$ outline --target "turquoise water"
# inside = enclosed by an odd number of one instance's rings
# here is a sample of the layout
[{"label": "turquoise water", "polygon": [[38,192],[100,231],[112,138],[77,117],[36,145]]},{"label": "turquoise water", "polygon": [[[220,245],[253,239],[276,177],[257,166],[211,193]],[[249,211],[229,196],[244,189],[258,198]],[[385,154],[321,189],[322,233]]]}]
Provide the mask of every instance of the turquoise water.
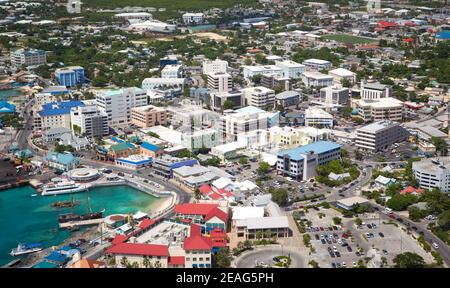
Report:
[{"label": "turquoise water", "polygon": [[[47,196],[39,196],[32,197],[36,192],[31,186],[24,186],[17,188],[9,189],[4,191],[0,191],[0,265],[3,265],[14,259],[9,254],[12,248],[16,247],[19,242],[42,242],[47,247],[61,244],[70,234],[67,230],[58,230],[58,225],[57,218],[58,214],[71,212],[71,208],[58,209],[49,206],[52,203],[58,201],[71,200],[71,195]],[[101,187],[92,189],[89,193],[92,210],[97,211],[105,209],[105,215],[120,213],[124,214],[129,212],[134,213],[140,210],[146,212],[150,211],[154,205],[158,203],[159,198],[147,194],[127,186],[116,186],[112,187]],[[78,193],[74,195],[74,199],[82,203],[73,209],[75,213],[87,213],[86,198],[86,193]]]},{"label": "turquoise water", "polygon": [[22,93],[17,89],[13,89],[9,90],[0,90],[0,101],[9,100],[9,98],[20,95]]}]

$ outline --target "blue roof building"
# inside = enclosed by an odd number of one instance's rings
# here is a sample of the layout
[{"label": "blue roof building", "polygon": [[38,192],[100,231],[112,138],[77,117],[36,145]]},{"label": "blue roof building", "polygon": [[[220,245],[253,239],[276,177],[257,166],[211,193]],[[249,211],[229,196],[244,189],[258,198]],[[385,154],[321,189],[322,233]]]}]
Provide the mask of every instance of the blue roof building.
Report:
[{"label": "blue roof building", "polygon": [[55,72],[55,77],[58,83],[58,84],[62,85],[66,87],[72,87],[85,82],[85,73],[83,68],[79,66],[72,66],[74,67],[69,67],[58,69]]},{"label": "blue roof building", "polygon": [[31,150],[27,149],[23,150],[16,151],[15,154],[14,152],[15,157],[20,158],[29,158],[33,157],[33,154]]},{"label": "blue roof building", "polygon": [[53,95],[63,95],[68,94],[71,92],[64,86],[53,86],[46,88],[41,92],[44,93],[49,93]]},{"label": "blue roof building", "polygon": [[77,157],[74,156],[70,153],[65,153],[49,152],[46,157],[46,159],[48,166],[62,171],[68,171],[74,169],[79,165],[79,161]]},{"label": "blue roof building", "polygon": [[279,152],[277,156],[277,173],[281,173],[283,175],[287,175],[296,179],[307,180],[315,176],[315,168],[319,165],[323,165],[329,162],[340,158],[341,145],[331,141],[319,141],[292,149]]},{"label": "blue roof building", "polygon": [[38,112],[41,117],[43,117],[61,115],[70,114],[71,109],[77,107],[83,107],[86,105],[81,101],[75,100],[77,101],[65,101],[55,102],[49,103],[42,105],[42,111]]},{"label": "blue roof building", "polygon": [[0,114],[15,113],[16,111],[16,106],[6,101],[1,101],[0,104]]}]

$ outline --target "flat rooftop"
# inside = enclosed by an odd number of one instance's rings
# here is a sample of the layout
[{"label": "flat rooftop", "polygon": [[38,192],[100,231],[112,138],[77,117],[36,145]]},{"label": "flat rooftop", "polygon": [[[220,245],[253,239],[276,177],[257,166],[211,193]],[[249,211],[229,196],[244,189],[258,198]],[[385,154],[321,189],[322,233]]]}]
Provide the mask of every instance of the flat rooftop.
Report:
[{"label": "flat rooftop", "polygon": [[397,126],[400,123],[396,122],[387,120],[382,120],[384,121],[380,121],[373,123],[367,125],[358,129],[360,131],[375,133],[384,129],[391,127]]},{"label": "flat rooftop", "polygon": [[189,236],[190,229],[188,224],[184,224],[176,223],[168,221],[164,221],[159,224],[153,228],[141,235],[136,238],[136,243],[156,244],[171,245],[182,245],[185,237]]}]

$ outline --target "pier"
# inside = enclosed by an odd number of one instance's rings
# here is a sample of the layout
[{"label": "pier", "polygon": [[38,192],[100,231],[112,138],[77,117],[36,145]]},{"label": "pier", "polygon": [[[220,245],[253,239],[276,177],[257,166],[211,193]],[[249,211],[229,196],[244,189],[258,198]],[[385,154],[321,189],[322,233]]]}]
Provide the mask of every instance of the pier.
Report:
[{"label": "pier", "polygon": [[66,228],[70,228],[78,226],[83,226],[96,225],[102,223],[104,220],[104,218],[100,218],[98,219],[94,219],[79,221],[74,221],[70,222],[62,223],[59,224],[59,227],[63,229]]}]

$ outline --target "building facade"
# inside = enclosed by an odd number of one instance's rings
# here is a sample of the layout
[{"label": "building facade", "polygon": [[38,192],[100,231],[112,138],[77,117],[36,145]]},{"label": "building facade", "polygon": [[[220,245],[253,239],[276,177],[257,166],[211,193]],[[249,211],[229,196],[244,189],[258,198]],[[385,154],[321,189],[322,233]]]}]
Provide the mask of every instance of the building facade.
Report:
[{"label": "building facade", "polygon": [[26,67],[31,66],[41,65],[47,63],[46,53],[44,50],[32,49],[18,49],[16,50],[11,52],[10,55],[10,60],[13,67],[19,67],[23,65]]},{"label": "building facade", "polygon": [[246,102],[246,104],[252,106],[264,109],[268,107],[272,107],[274,106],[275,98],[275,91],[261,86],[257,87],[251,87],[242,89]]},{"label": "building facade", "polygon": [[412,163],[412,168],[415,178],[419,184],[419,187],[425,189],[431,189],[436,188],[446,193],[450,192],[450,157],[441,157],[437,158],[433,158],[423,159],[420,161],[416,161]]},{"label": "building facade", "polygon": [[227,92],[231,90],[232,88],[232,79],[231,75],[225,72],[213,72],[207,74],[207,87],[210,91],[215,92]]},{"label": "building facade", "polygon": [[215,60],[207,60],[203,61],[202,66],[202,72],[203,74],[216,73],[227,73],[228,67],[228,62],[223,60],[217,59]]},{"label": "building facade", "polygon": [[370,124],[356,130],[356,147],[365,150],[376,152],[386,149],[391,145],[395,143],[399,143],[407,140],[409,134],[405,128],[401,126],[398,122],[393,122],[388,120],[384,120]]},{"label": "building facade", "polygon": [[85,80],[85,73],[83,68],[79,66],[71,66],[73,67],[69,67],[58,69],[55,72],[55,77],[58,84],[64,86],[69,87],[73,87],[79,84],[83,84]]},{"label": "building facade", "polygon": [[155,126],[160,125],[166,125],[168,122],[168,114],[167,110],[151,105],[145,105],[147,106],[136,107],[130,109],[131,115],[131,124],[135,125],[141,128],[146,128]]},{"label": "building facade", "polygon": [[79,106],[71,109],[70,115],[71,119],[71,128],[80,135],[85,135],[91,137],[101,137],[109,134],[108,119],[108,115],[102,111],[95,105],[88,105],[86,106]]}]

